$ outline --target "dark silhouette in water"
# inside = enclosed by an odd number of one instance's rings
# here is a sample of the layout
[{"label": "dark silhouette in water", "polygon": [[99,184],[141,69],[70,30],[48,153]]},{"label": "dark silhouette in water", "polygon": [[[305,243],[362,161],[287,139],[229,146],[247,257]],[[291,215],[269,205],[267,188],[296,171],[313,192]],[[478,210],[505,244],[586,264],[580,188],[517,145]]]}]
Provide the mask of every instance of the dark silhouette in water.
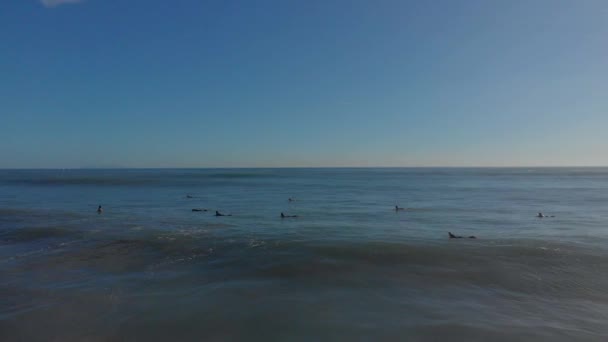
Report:
[{"label": "dark silhouette in water", "polygon": [[194,212],[204,212],[208,211],[207,209],[203,209],[195,208],[191,210]]},{"label": "dark silhouette in water", "polygon": [[281,211],[281,218],[296,218],[299,216],[295,215],[284,215],[283,211],[282,213]]},{"label": "dark silhouette in water", "polygon": [[193,198],[195,198],[191,195],[186,195],[186,198],[190,199]]},{"label": "dark silhouette in water", "polygon": [[[455,235],[450,232],[448,232],[450,240],[451,239],[458,239],[463,238],[463,236],[459,236]],[[476,237],[474,236],[469,236],[468,238],[472,239],[476,239]]]},{"label": "dark silhouette in water", "polygon": [[215,216],[233,216],[230,214],[223,214],[216,210],[215,212]]},{"label": "dark silhouette in water", "polygon": [[99,205],[97,211],[98,215],[99,214],[103,213],[103,209],[101,205]]},{"label": "dark silhouette in water", "polygon": [[544,218],[555,217],[554,215],[548,216],[550,215],[545,215],[540,212],[539,212],[536,217],[539,218]]},{"label": "dark silhouette in water", "polygon": [[293,202],[296,200],[290,197],[288,200],[289,202]]},{"label": "dark silhouette in water", "polygon": [[398,205],[395,205],[395,211],[405,211],[405,208],[398,207]]}]

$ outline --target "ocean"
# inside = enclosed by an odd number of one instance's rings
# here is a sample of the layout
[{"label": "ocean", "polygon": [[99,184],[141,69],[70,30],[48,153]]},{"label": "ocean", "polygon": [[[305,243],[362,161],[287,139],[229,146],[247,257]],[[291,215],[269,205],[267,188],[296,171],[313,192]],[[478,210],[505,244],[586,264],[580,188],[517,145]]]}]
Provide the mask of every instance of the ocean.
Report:
[{"label": "ocean", "polygon": [[[377,168],[297,169],[131,169],[109,170],[0,170],[0,341],[508,341],[608,341],[608,168]],[[448,231],[466,238],[449,240]],[[214,217],[215,210],[232,216]],[[281,212],[299,217],[280,218]],[[550,217],[537,218],[539,211]],[[95,212],[100,204],[104,213]]]}]

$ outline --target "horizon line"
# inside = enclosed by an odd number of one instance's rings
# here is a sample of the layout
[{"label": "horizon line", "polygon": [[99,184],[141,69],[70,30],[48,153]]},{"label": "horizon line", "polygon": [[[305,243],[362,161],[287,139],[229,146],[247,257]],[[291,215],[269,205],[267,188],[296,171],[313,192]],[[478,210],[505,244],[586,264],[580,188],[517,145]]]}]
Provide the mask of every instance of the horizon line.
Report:
[{"label": "horizon line", "polygon": [[608,165],[564,165],[542,166],[528,166],[525,165],[521,166],[295,166],[291,167],[287,166],[251,167],[244,166],[232,167],[67,167],[63,168],[53,167],[48,168],[44,167],[24,168],[16,167],[0,168],[1,171],[8,170],[177,170],[182,169],[186,170],[203,169],[287,169],[409,169],[425,169],[442,168],[447,169],[452,168],[456,169],[477,168],[491,168],[495,169],[506,168],[589,168],[608,168]]}]

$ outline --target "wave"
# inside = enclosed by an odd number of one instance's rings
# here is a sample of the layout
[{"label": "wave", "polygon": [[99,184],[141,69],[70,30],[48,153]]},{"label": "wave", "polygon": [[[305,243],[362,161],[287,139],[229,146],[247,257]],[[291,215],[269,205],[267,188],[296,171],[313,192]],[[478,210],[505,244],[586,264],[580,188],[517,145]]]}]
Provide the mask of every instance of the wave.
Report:
[{"label": "wave", "polygon": [[[375,241],[362,242],[339,240],[321,242],[298,240],[263,239],[252,235],[234,236],[213,233],[232,226],[218,223],[208,223],[195,226],[176,229],[142,229],[139,225],[132,229],[125,227],[102,232],[89,242],[93,248],[112,248],[112,246],[128,246],[165,252],[179,253],[203,246],[212,245],[221,250],[247,254],[250,247],[264,247],[265,251],[283,255],[305,255],[327,260],[338,260],[342,262],[365,263],[380,265],[411,264],[429,266],[446,267],[478,261],[480,265],[500,261],[524,261],[528,265],[541,266],[559,263],[578,262],[590,265],[608,264],[608,253],[603,249],[579,243],[553,242],[531,239],[489,239],[447,241],[443,242],[431,241],[399,242]],[[64,226],[51,226],[47,227],[29,227],[0,230],[0,238],[6,241],[26,241],[56,237],[81,236],[90,231]]]},{"label": "wave", "polygon": [[0,218],[4,217],[13,216],[30,216],[30,215],[38,213],[38,211],[30,210],[32,209],[12,208],[0,208]]},{"label": "wave", "polygon": [[112,172],[104,173],[100,171],[51,172],[37,173],[32,172],[11,174],[0,179],[0,182],[17,185],[50,186],[80,186],[84,185],[95,186],[135,186],[158,185],[192,185],[209,183],[213,183],[219,180],[231,180],[265,178],[279,177],[279,175],[268,172],[239,172],[235,171],[225,172],[216,172],[212,173],[206,172],[172,171],[158,171],[155,173],[131,170],[127,170],[122,172]]},{"label": "wave", "polygon": [[25,228],[7,229],[0,231],[0,241],[6,243],[27,242],[52,238],[62,238],[81,234],[80,232],[70,229],[62,227],[29,227]]},{"label": "wave", "polygon": [[[464,240],[452,241],[410,241],[294,240],[274,238],[263,238],[254,234],[234,235],[221,227],[199,225],[172,230],[149,229],[101,231],[95,235],[85,235],[85,231],[67,227],[32,227],[0,231],[0,241],[4,243],[21,243],[46,239],[59,239],[73,241],[68,245],[55,243],[56,247],[47,253],[37,253],[30,255],[41,269],[52,267],[88,268],[100,272],[120,273],[125,272],[157,272],[172,271],[177,267],[192,267],[242,278],[294,280],[301,283],[335,283],[341,286],[380,286],[375,279],[405,286],[473,286],[501,291],[560,297],[583,295],[591,299],[608,300],[604,290],[608,285],[608,276],[598,275],[598,271],[608,268],[608,254],[605,249],[582,244],[525,239]],[[360,276],[365,274],[366,282],[361,284]],[[19,262],[29,262],[27,256]]]},{"label": "wave", "polygon": [[9,182],[11,183],[25,185],[52,186],[88,185],[110,186],[143,185],[154,184],[158,182],[156,179],[136,178],[127,178],[105,177],[47,177],[43,178],[14,179]]},{"label": "wave", "polygon": [[38,219],[41,219],[48,223],[51,220],[56,220],[65,221],[65,219],[77,219],[85,217],[87,216],[79,212],[63,210],[37,209],[21,208],[0,208],[0,223],[4,222],[11,223],[29,221],[34,221]]},{"label": "wave", "polygon": [[[597,275],[598,270],[608,268],[608,256],[604,253],[596,253],[568,245],[548,245],[541,243],[534,243],[510,245],[481,244],[477,242],[465,243],[458,242],[431,246],[414,245],[394,243],[369,243],[358,245],[340,245],[310,246],[305,252],[305,257],[292,258],[281,256],[257,264],[251,272],[254,277],[290,279],[305,283],[322,283],[353,287],[383,286],[382,282],[415,288],[434,287],[477,287],[505,293],[517,293],[554,298],[570,298],[582,296],[590,300],[608,300],[604,290],[608,283],[608,277]],[[361,282],[361,274],[365,280]]]}]

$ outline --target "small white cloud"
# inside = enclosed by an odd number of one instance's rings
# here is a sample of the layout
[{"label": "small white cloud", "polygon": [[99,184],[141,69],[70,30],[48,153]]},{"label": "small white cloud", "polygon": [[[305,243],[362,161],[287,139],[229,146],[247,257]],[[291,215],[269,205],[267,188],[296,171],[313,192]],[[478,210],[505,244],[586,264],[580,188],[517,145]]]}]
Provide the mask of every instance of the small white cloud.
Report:
[{"label": "small white cloud", "polygon": [[82,2],[84,0],[40,0],[42,4],[46,7],[54,7],[59,6],[65,4],[73,4]]}]

